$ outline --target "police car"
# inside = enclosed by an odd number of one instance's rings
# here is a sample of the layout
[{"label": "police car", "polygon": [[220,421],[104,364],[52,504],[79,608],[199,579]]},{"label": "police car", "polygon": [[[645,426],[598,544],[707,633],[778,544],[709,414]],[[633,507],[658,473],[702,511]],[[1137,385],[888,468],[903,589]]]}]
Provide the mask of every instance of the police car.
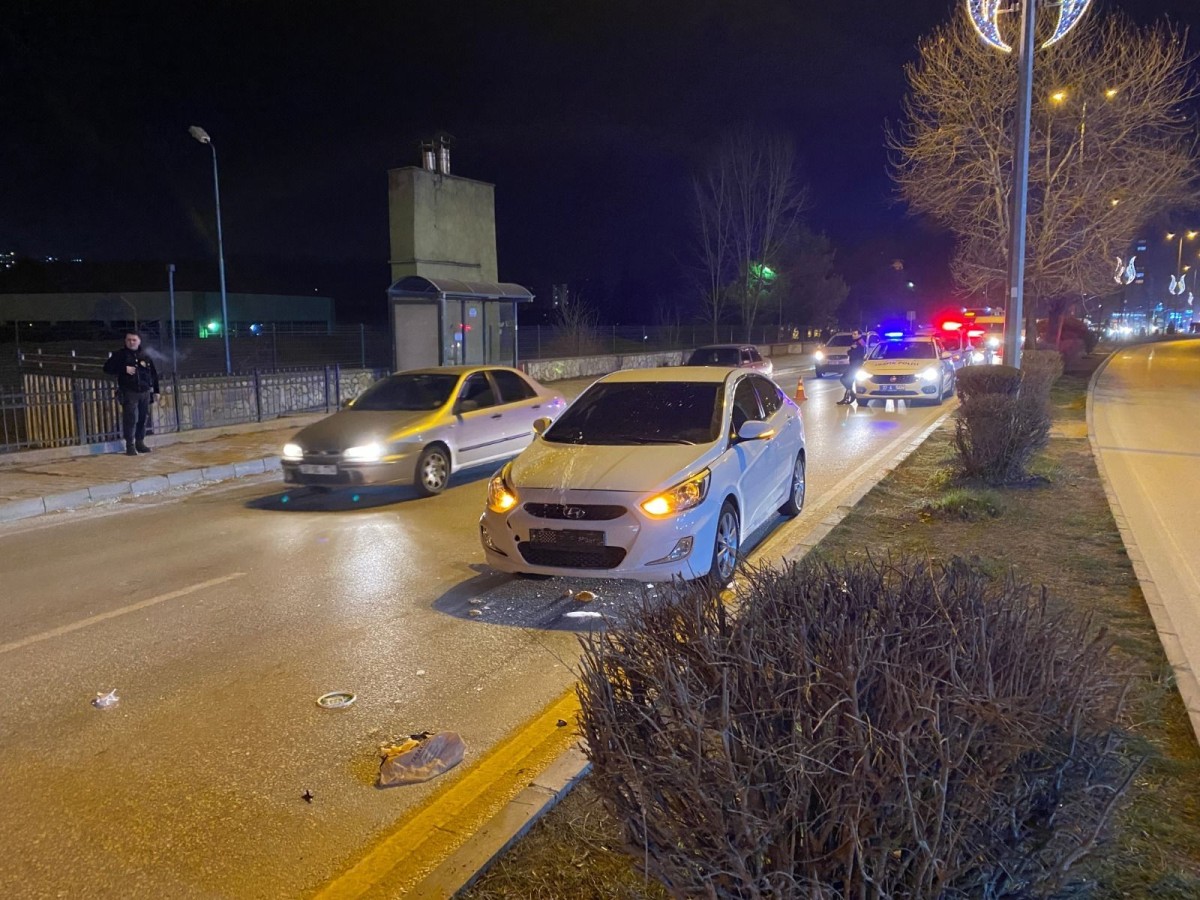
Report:
[{"label": "police car", "polygon": [[945,348],[937,337],[932,335],[910,336],[893,333],[871,350],[855,377],[855,393],[860,406],[868,406],[871,400],[903,399],[940,405],[946,397],[953,396],[956,383],[956,371],[952,353]]}]

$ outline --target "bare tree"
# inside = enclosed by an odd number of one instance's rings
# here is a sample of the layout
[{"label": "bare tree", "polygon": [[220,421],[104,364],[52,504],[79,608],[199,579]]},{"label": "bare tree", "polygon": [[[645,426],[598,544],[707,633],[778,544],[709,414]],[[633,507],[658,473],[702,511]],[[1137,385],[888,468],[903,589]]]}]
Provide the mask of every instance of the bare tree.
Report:
[{"label": "bare tree", "polygon": [[781,137],[761,138],[743,130],[726,139],[713,165],[695,184],[700,236],[700,253],[705,279],[706,318],[714,319],[714,336],[717,322],[727,303],[735,303],[741,323],[750,336],[770,286],[762,268],[777,268],[780,251],[794,231],[808,203],[808,189],[797,178],[793,143]]},{"label": "bare tree", "polygon": [[[1137,230],[1158,212],[1196,198],[1197,146],[1194,128],[1185,108],[1197,92],[1185,35],[1165,23],[1142,29],[1121,14],[1093,15],[1065,40],[1037,53],[1031,127],[1025,286],[1032,317],[1039,304],[1061,313],[1084,294],[1108,293],[1116,257],[1124,255]],[[905,69],[909,85],[903,125],[889,132],[893,178],[913,211],[929,216],[958,235],[955,275],[963,289],[979,293],[1005,285],[1013,158],[1013,122],[1017,79],[1015,59],[983,45],[963,12],[920,43],[918,60]],[[1047,6],[1037,25],[1048,35],[1056,12]]]}]

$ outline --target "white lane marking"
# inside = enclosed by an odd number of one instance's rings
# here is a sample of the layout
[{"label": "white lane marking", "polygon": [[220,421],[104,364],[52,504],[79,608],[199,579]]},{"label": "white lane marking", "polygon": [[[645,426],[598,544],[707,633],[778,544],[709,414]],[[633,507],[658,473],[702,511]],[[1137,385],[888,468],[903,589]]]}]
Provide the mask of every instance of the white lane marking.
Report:
[{"label": "white lane marking", "polygon": [[98,623],[175,599],[243,577],[246,573],[236,572],[231,574],[196,584],[141,601],[82,620],[12,642],[0,646],[0,655],[76,631]]}]

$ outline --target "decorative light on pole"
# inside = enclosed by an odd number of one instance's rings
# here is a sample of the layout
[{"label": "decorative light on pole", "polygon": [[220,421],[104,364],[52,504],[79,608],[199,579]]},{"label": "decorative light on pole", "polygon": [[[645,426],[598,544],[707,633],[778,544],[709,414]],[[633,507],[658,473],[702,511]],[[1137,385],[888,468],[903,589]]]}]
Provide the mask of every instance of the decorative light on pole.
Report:
[{"label": "decorative light on pole", "polygon": [[193,125],[188,130],[190,135],[200,143],[208,145],[212,151],[214,182],[219,259],[219,270],[222,316],[221,328],[224,342],[226,370],[228,375],[232,372],[229,332],[222,229],[220,207],[219,181],[216,150],[209,135],[203,128]]},{"label": "decorative light on pole", "polygon": [[[1014,172],[1008,260],[1008,298],[1006,306],[1004,359],[1010,365],[1019,366],[1021,353],[1020,333],[1023,322],[1023,289],[1028,181],[1029,134],[1032,101],[1033,57],[1035,49],[1036,0],[1016,0],[1020,10],[1020,41],[1017,47],[1018,78]],[[999,15],[1013,11],[1007,0],[966,0],[968,14],[977,32],[985,43],[1002,52],[1011,52],[1014,48],[1004,41],[999,24]],[[1088,6],[1091,0],[1060,0],[1058,22],[1050,38],[1041,45],[1045,49],[1060,40],[1076,25]],[[1036,342],[1036,328],[1030,339]]]}]

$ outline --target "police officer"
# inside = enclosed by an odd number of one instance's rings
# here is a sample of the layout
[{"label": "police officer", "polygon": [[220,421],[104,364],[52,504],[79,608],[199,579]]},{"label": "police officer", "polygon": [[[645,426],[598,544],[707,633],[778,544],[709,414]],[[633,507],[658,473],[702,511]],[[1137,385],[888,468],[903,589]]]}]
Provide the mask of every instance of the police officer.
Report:
[{"label": "police officer", "polygon": [[851,336],[852,342],[848,352],[848,366],[842,378],[842,383],[845,390],[843,398],[837,401],[837,405],[848,405],[856,402],[855,378],[865,358],[865,341],[861,334],[858,330],[854,330]]},{"label": "police officer", "polygon": [[103,366],[105,372],[117,377],[118,391],[123,410],[122,423],[127,455],[132,456],[150,452],[150,448],[144,443],[150,404],[157,400],[160,392],[158,375],[152,360],[141,348],[141,336],[135,331],[126,332],[123,346],[110,356]]}]

